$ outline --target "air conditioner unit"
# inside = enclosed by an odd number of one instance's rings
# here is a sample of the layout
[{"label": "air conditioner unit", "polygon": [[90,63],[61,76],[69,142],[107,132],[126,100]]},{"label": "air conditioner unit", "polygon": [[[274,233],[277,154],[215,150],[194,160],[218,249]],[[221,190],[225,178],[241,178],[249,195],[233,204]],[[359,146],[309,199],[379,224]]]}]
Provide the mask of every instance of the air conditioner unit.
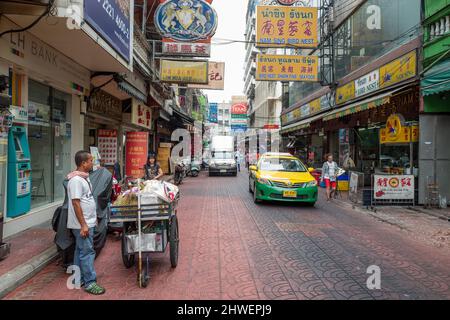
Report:
[{"label": "air conditioner unit", "polygon": [[48,4],[49,4],[50,0],[4,0],[0,2],[0,13],[5,14],[31,15],[37,16],[43,14],[47,8]]}]

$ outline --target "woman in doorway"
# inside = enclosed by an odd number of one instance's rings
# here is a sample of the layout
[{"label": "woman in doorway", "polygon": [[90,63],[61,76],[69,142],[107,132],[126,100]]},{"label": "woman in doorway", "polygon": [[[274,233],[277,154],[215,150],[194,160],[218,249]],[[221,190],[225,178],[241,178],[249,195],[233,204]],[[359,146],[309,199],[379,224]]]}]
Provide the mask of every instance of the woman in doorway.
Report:
[{"label": "woman in doorway", "polygon": [[144,179],[147,180],[159,180],[164,174],[158,163],[156,163],[156,158],[154,154],[148,156],[147,162],[145,166],[144,167],[145,174]]},{"label": "woman in doorway", "polygon": [[327,200],[328,201],[330,201],[334,195],[336,191],[338,167],[337,163],[333,161],[333,155],[329,153],[326,157],[327,161],[323,164],[322,170],[321,181],[325,181],[326,186]]}]

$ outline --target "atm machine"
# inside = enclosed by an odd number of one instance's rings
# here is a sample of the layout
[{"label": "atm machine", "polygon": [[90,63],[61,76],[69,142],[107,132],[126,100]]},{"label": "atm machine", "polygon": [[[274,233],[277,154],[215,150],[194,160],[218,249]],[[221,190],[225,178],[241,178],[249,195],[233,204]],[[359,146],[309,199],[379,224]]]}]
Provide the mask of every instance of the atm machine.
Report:
[{"label": "atm machine", "polygon": [[31,170],[30,153],[26,128],[22,126],[14,126],[9,130],[8,139],[8,176],[7,211],[7,218],[13,218],[25,214],[30,211],[31,205]]}]

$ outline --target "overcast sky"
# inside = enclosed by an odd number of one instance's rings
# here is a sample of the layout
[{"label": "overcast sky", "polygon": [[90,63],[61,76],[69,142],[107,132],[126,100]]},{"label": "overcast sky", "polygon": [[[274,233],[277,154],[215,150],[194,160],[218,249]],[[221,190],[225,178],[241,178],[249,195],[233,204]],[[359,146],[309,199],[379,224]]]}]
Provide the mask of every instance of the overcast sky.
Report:
[{"label": "overcast sky", "polygon": [[235,43],[224,45],[215,45],[215,43],[220,43],[220,39],[244,40],[245,27],[246,23],[245,19],[248,0],[213,0],[213,6],[218,14],[219,21],[217,30],[213,40],[213,44],[211,50],[211,56],[210,61],[225,62],[225,90],[221,91],[211,90],[205,90],[208,96],[209,102],[228,102],[232,95],[243,95],[244,85],[243,77],[244,75],[245,43]]}]

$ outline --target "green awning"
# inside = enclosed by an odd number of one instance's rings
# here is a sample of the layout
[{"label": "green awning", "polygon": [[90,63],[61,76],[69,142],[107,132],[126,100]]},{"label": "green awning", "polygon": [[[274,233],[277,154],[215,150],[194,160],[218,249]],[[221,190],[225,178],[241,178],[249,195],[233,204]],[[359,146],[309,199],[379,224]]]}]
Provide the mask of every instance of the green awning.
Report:
[{"label": "green awning", "polygon": [[378,107],[382,105],[386,104],[390,102],[390,98],[391,92],[378,98],[371,98],[374,100],[367,100],[357,103],[348,106],[337,110],[329,114],[323,118],[323,121],[328,121],[340,118],[349,115]]},{"label": "green awning", "polygon": [[422,95],[425,96],[436,94],[447,91],[450,91],[450,58],[439,63],[434,66],[424,74],[424,79],[421,81]]}]

